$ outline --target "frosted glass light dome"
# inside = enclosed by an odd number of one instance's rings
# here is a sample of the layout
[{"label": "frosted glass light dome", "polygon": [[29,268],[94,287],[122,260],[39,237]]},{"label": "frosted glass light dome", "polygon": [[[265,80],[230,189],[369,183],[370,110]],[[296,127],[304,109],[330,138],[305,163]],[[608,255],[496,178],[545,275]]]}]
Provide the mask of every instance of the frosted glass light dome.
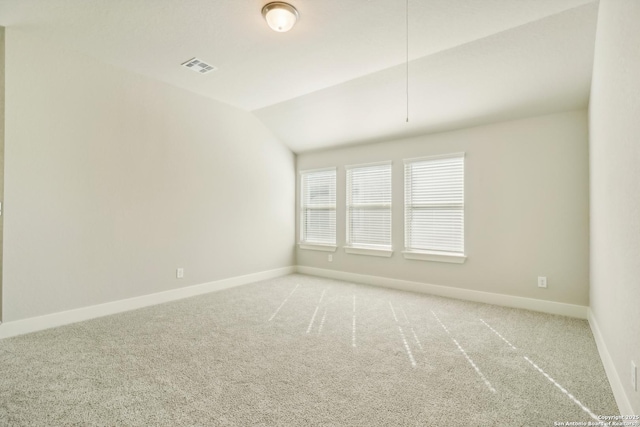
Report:
[{"label": "frosted glass light dome", "polygon": [[270,28],[277,32],[288,32],[295,24],[299,15],[297,10],[289,4],[282,2],[271,2],[264,6],[262,10],[262,14]]}]

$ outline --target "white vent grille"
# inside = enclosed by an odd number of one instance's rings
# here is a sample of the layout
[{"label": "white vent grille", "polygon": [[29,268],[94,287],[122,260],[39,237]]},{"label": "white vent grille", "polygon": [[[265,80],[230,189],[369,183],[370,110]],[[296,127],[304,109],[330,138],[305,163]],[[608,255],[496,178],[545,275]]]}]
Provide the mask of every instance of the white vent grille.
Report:
[{"label": "white vent grille", "polygon": [[206,74],[217,69],[215,67],[204,62],[197,58],[192,58],[181,65],[201,74]]}]

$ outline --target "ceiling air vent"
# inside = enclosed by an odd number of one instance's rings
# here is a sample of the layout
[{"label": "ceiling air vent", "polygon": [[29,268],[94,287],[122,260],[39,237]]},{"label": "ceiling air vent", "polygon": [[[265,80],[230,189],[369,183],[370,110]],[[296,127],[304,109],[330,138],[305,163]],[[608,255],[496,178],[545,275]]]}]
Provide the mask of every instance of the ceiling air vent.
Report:
[{"label": "ceiling air vent", "polygon": [[201,74],[205,74],[217,69],[215,67],[204,62],[197,58],[193,58],[181,64],[183,66]]}]

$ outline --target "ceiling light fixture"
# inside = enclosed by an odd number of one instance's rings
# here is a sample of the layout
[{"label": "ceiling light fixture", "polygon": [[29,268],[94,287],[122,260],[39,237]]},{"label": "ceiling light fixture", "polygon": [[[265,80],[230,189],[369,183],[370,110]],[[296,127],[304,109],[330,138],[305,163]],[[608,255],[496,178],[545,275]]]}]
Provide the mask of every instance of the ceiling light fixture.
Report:
[{"label": "ceiling light fixture", "polygon": [[294,26],[299,16],[298,11],[290,4],[283,2],[272,2],[265,5],[262,10],[262,14],[270,28],[277,32],[287,32]]}]

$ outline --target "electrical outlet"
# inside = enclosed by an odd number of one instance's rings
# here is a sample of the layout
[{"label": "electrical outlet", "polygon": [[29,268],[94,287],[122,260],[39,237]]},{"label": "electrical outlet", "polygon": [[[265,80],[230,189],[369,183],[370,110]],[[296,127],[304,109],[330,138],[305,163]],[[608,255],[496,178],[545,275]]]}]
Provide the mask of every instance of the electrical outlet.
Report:
[{"label": "electrical outlet", "polygon": [[177,268],[176,273],[176,277],[179,279],[184,278],[184,268]]},{"label": "electrical outlet", "polygon": [[547,288],[547,278],[543,276],[539,276],[538,279],[538,287],[541,288]]},{"label": "electrical outlet", "polygon": [[637,392],[638,391],[637,376],[637,368],[634,362],[632,360],[631,365],[631,382],[633,390]]},{"label": "electrical outlet", "polygon": [[331,262],[333,261],[333,256],[334,255],[330,254],[328,256],[328,261]]}]

